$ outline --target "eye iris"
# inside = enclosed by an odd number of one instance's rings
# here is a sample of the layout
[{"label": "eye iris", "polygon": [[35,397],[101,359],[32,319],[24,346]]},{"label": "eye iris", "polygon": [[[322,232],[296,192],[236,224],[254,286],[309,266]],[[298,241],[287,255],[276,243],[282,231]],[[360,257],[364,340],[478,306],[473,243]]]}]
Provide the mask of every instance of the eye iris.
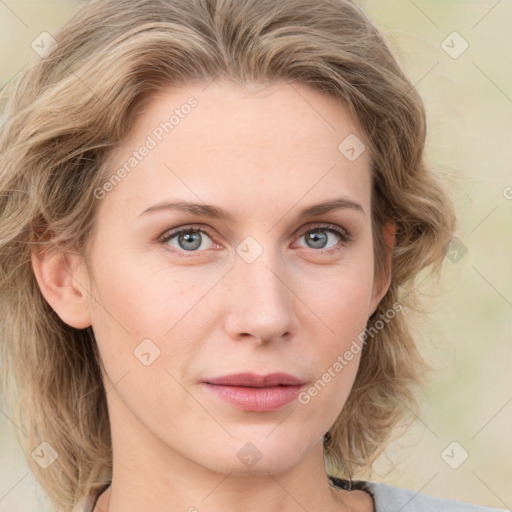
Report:
[{"label": "eye iris", "polygon": [[319,230],[315,230],[317,231],[312,231],[307,234],[306,236],[307,240],[313,244],[312,247],[315,248],[323,248],[327,243],[328,237],[325,231]]},{"label": "eye iris", "polygon": [[[181,248],[185,250],[193,250],[198,249],[201,245],[201,234],[198,232],[188,232],[178,235],[178,242]],[[183,245],[185,244],[192,244],[190,245]]]},{"label": "eye iris", "polygon": [[[200,231],[186,231],[176,235],[178,239],[178,244],[183,250],[190,251],[196,250],[201,246],[202,240],[202,236]],[[320,249],[326,246],[328,242],[328,237],[327,230],[323,229],[318,229],[305,234],[308,245],[313,248]]]}]

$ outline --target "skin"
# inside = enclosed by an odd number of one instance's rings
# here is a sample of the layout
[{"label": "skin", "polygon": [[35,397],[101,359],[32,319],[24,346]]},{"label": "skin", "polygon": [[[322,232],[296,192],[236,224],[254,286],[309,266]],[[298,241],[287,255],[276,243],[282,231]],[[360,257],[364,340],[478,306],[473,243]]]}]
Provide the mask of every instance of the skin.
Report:
[{"label": "skin", "polygon": [[[33,268],[43,295],[64,322],[77,328],[92,326],[100,351],[112,430],[114,464],[112,486],[100,497],[95,510],[113,512],[189,510],[265,512],[372,510],[371,498],[362,491],[336,491],[328,485],[321,440],[338,416],[352,386],[359,364],[358,354],[306,405],[296,400],[273,412],[242,411],[204,389],[202,379],[246,371],[255,373],[288,372],[311,385],[351,346],[389,287],[389,277],[375,276],[370,212],[371,188],[369,151],[350,162],[337,148],[350,133],[365,139],[356,121],[333,99],[304,85],[279,82],[261,91],[249,91],[237,85],[217,82],[165,90],[153,98],[122,145],[113,152],[112,171],[120,167],[168,115],[194,95],[199,104],[98,204],[98,218],[86,258],[78,253],[33,253]],[[170,199],[217,205],[231,212],[232,220],[220,220],[178,211],[141,212],[158,203]],[[302,219],[297,214],[303,208],[342,196],[362,206],[362,212],[348,207]],[[163,243],[158,238],[173,228],[206,229],[200,248],[191,250],[176,237]],[[264,251],[250,264],[235,251],[247,235],[254,238]],[[161,353],[148,367],[133,352],[148,337]],[[248,442],[255,446],[262,458],[249,468],[236,455]],[[345,244],[337,234],[317,228],[326,222],[347,231],[352,239]],[[327,248],[312,244],[307,235],[317,234]]]}]

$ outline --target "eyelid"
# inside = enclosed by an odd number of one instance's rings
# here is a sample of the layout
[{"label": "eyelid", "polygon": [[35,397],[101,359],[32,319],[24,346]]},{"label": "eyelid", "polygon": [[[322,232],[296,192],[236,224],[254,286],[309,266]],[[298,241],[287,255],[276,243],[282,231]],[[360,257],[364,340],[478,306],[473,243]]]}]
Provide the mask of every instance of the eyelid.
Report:
[{"label": "eyelid", "polygon": [[302,227],[297,231],[295,236],[302,236],[306,233],[310,231],[318,230],[322,230],[322,229],[335,231],[338,235],[346,241],[351,241],[353,238],[351,234],[343,227],[335,224],[318,222],[316,223],[311,223],[311,225],[307,225]]},{"label": "eyelid", "polygon": [[[300,227],[293,235],[294,241],[311,231],[324,229],[334,231],[340,238],[340,245],[342,246],[347,244],[353,240],[352,236],[344,227],[334,224],[319,222]],[[158,237],[157,241],[163,244],[183,232],[194,231],[206,234],[216,244],[214,237],[213,230],[207,226],[202,224],[185,224],[185,225],[168,230]],[[199,254],[206,252],[206,250],[198,251],[190,251],[171,249],[174,252],[182,253],[190,255]],[[315,252],[321,253],[324,252],[330,252],[337,249],[334,247],[327,249],[311,249]]]},{"label": "eyelid", "polygon": [[207,234],[213,241],[214,237],[213,232],[209,227],[202,224],[185,224],[185,225],[167,230],[161,235],[157,239],[158,242],[164,243],[168,241],[178,235],[182,232],[196,231]]}]

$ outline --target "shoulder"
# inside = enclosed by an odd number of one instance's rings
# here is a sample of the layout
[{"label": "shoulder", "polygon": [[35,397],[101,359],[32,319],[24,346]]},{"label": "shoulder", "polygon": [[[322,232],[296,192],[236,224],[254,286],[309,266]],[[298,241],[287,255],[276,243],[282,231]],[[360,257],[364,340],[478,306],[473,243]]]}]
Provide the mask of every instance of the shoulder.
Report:
[{"label": "shoulder", "polygon": [[[425,495],[415,491],[402,489],[384,484],[368,481],[352,481],[352,488],[369,492],[373,498],[376,512],[431,512],[435,511],[452,512],[506,512],[505,509],[499,509],[486,507],[470,504],[465,502]],[[329,478],[336,487],[347,490],[350,488],[348,481],[329,475]]]},{"label": "shoulder", "polygon": [[434,511],[453,512],[493,512],[504,511],[504,509],[498,509],[475,505],[460,501],[429,496],[414,491],[397,488],[381,483],[369,482],[365,482],[364,486],[374,497],[376,512],[395,512],[399,510],[402,512],[430,512]]}]

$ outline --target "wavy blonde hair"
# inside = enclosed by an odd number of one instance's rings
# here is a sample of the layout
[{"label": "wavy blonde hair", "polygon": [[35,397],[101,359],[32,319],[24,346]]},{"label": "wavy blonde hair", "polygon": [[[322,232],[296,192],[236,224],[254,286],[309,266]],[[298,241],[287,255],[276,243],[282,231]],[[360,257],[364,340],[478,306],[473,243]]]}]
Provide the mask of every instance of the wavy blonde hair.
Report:
[{"label": "wavy blonde hair", "polygon": [[[50,56],[34,64],[16,82],[5,108],[0,138],[0,318],[3,396],[14,421],[25,435],[18,435],[30,468],[57,510],[69,510],[95,487],[107,481],[112,469],[112,450],[106,398],[99,367],[99,357],[92,329],[75,329],[61,321],[42,296],[32,271],[30,251],[50,243],[65,249],[77,248],[85,253],[97,210],[94,192],[112,171],[107,164],[110,153],[127,134],[142,106],[164,87],[185,85],[193,81],[210,82],[220,76],[240,85],[264,85],[281,80],[300,82],[338,99],[356,117],[369,142],[372,173],[372,217],[376,273],[387,271],[383,226],[388,219],[396,223],[396,243],[391,256],[392,284],[367,326],[400,303],[406,308],[364,345],[359,371],[342,413],[324,438],[324,454],[340,476],[350,476],[370,467],[407,409],[416,407],[415,392],[426,367],[412,336],[411,311],[419,311],[415,278],[426,267],[438,274],[456,222],[452,206],[438,178],[426,167],[423,157],[426,132],[424,105],[410,81],[405,77],[383,37],[355,2],[346,0],[95,0],[85,3],[54,37],[59,45]],[[30,454],[44,440],[58,452],[58,459],[45,470],[35,463]]]}]

